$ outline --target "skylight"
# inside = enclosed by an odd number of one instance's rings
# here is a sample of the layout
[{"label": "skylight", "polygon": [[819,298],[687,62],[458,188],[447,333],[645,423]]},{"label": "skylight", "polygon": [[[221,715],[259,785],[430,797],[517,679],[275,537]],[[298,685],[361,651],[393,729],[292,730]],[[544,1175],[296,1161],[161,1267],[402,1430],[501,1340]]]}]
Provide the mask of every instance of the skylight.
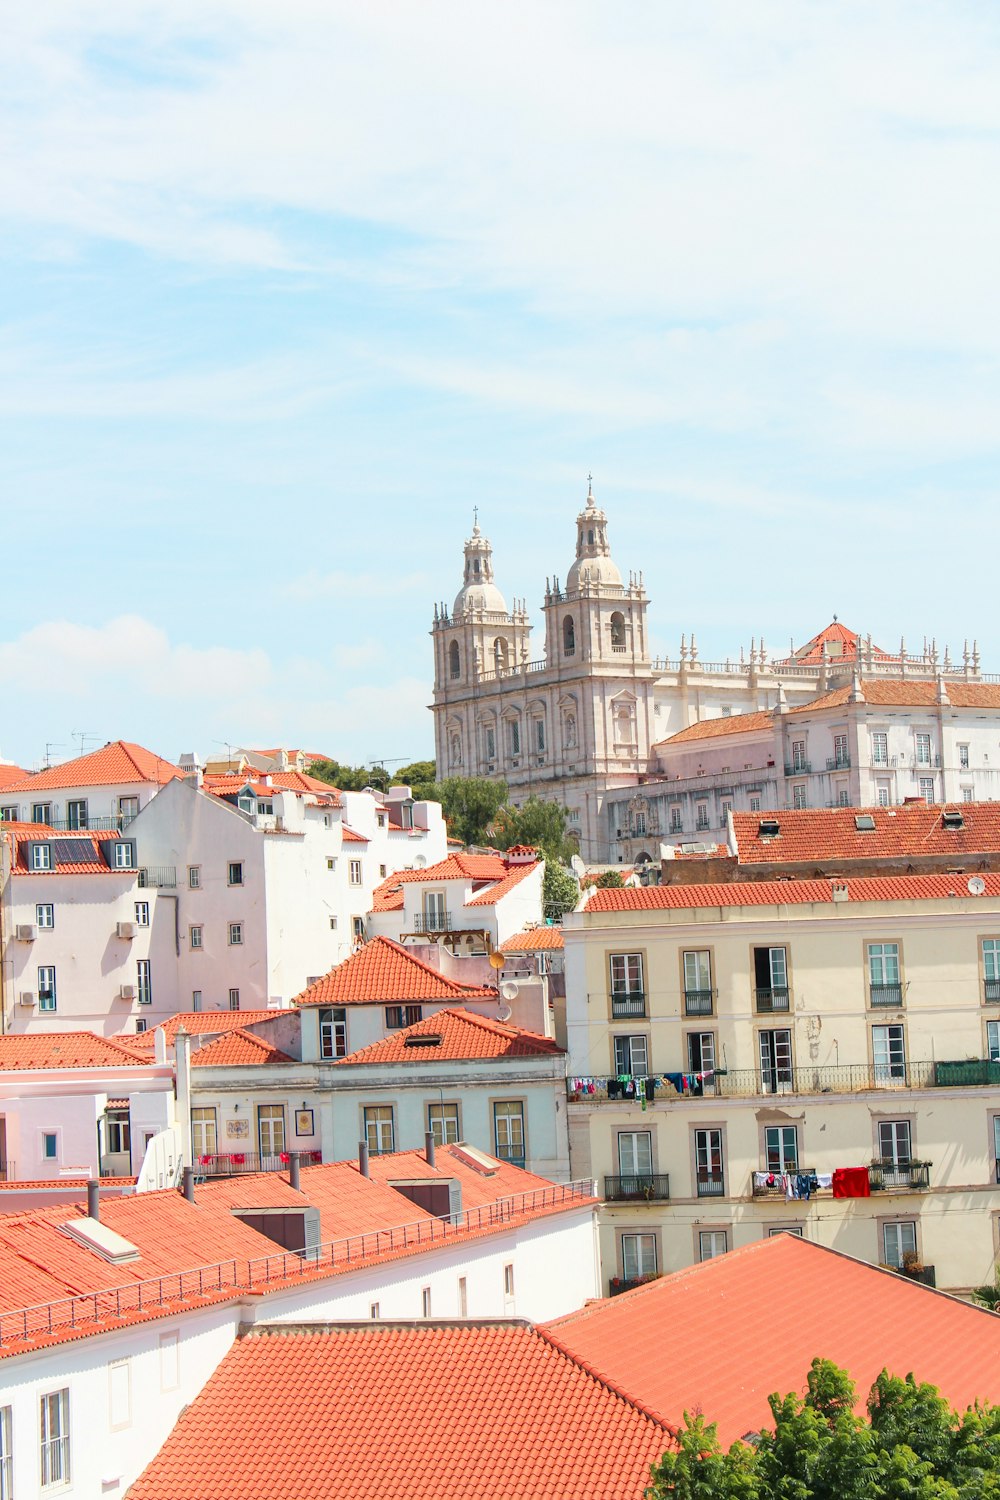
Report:
[{"label": "skylight", "polygon": [[768,838],[779,836],[780,828],[779,822],[775,819],[762,819],[759,823],[758,831],[759,837]]},{"label": "skylight", "polygon": [[876,825],[873,815],[867,814],[860,814],[855,816],[855,822],[856,830],[860,832],[866,832],[875,831]]}]

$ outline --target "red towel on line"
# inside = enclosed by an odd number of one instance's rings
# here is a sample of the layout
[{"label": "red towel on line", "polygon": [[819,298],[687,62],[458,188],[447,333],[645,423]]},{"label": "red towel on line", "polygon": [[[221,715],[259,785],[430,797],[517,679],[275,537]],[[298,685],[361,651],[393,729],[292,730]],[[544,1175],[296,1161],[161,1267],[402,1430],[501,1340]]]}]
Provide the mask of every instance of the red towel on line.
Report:
[{"label": "red towel on line", "polygon": [[833,1198],[865,1198],[870,1196],[870,1184],[868,1171],[866,1167],[837,1168],[833,1173],[832,1194]]}]

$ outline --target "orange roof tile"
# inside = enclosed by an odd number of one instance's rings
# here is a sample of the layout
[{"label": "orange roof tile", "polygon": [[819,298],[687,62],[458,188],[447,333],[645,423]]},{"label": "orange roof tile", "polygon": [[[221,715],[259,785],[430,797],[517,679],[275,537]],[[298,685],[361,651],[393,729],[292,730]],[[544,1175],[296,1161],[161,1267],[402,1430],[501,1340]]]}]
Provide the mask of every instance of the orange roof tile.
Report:
[{"label": "orange roof tile", "polygon": [[[932,706],[937,702],[937,680],[901,678],[876,677],[861,679],[861,689],[865,702],[870,705],[891,707]],[[972,708],[1000,708],[1000,684],[994,684],[945,678],[944,683],[950,704],[955,707]],[[804,714],[811,711],[843,706],[850,701],[852,687],[844,686],[820,697],[807,704],[800,704],[789,711],[795,714]]]},{"label": "orange roof tile", "polygon": [[371,912],[382,912],[403,910],[405,902],[402,887],[405,878],[414,873],[405,871],[395,873],[375,887],[372,895]]},{"label": "orange roof tile", "polygon": [[[553,1188],[549,1180],[506,1162],[501,1161],[477,1149],[474,1154],[463,1142],[436,1148],[434,1168],[429,1165],[423,1151],[411,1150],[370,1156],[369,1164],[370,1178],[385,1184],[410,1179],[457,1179],[462,1185],[462,1209],[474,1209],[519,1195]],[[356,1164],[351,1163],[352,1170],[358,1171]]]},{"label": "orange roof tile", "polygon": [[[807,904],[832,902],[833,881],[819,878],[630,888],[623,890],[605,889],[593,891],[585,909],[589,912]],[[835,883],[846,887],[849,901],[908,901],[935,900],[953,897],[977,900],[968,892],[965,875],[927,874],[896,876],[853,876]],[[1000,897],[1000,874],[985,873],[985,896]]]},{"label": "orange roof tile", "polygon": [[348,1056],[334,1065],[340,1067],[357,1064],[415,1063],[563,1054],[563,1050],[551,1038],[461,1009],[448,1008]]},{"label": "orange roof tile", "polygon": [[483,997],[495,998],[496,989],[468,985],[449,979],[394,941],[381,936],[374,938],[349,958],[331,970],[294,999],[293,1003],[302,1006],[360,1004],[382,1004],[395,1001],[450,1000]]},{"label": "orange roof tile", "polygon": [[487,889],[475,894],[465,903],[466,907],[493,906],[534,871],[539,869],[539,861],[516,865],[508,870],[502,879]]},{"label": "orange roof tile", "polygon": [[[835,619],[802,647],[797,649],[790,660],[798,664],[820,663],[824,660],[823,647],[827,645],[830,663],[856,659],[863,644],[861,636]],[[872,654],[876,659],[895,660],[886,653],[873,645]]]},{"label": "orange roof tile", "polygon": [[0,1037],[0,1072],[25,1069],[98,1068],[129,1066],[149,1066],[149,1059],[121,1038],[106,1038],[89,1031],[66,1031],[68,1032],[6,1035]]},{"label": "orange roof tile", "polygon": [[[158,1025],[156,1030],[163,1028],[168,1045],[172,1045],[177,1032],[181,1027],[191,1035],[217,1035],[275,1019],[284,1012],[270,1009],[231,1011],[227,1010],[191,1011],[177,1013]],[[155,1030],[150,1030],[133,1039],[135,1045],[152,1049],[155,1044]]]},{"label": "orange roof tile", "polygon": [[20,782],[32,775],[28,770],[12,764],[0,764],[0,790],[4,790],[9,786]]},{"label": "orange roof tile", "polygon": [[370,842],[367,836],[362,835],[346,825],[342,825],[342,842],[361,842],[366,843]]},{"label": "orange roof tile", "polygon": [[516,1500],[640,1500],[650,1467],[669,1443],[668,1429],[527,1326],[496,1324],[416,1327],[373,1326],[259,1331],[237,1343],[172,1430],[159,1454],[130,1488],[131,1500],[230,1500],[250,1495],[263,1500],[385,1500],[467,1500],[474,1495]]},{"label": "orange roof tile", "polygon": [[[764,813],[733,812],[733,828],[740,865],[825,860],[897,859],[949,855],[1000,852],[1000,803],[960,803],[950,808],[918,802],[892,807],[813,809],[786,809]],[[761,820],[777,821],[779,832],[776,836],[761,836]],[[943,815],[946,810],[961,817],[962,828],[946,828]],[[874,829],[859,831],[855,821],[861,815],[875,823]]]},{"label": "orange roof tile", "polygon": [[146,782],[162,785],[185,774],[181,769],[138,744],[117,740],[85,755],[35,773],[12,785],[9,790],[34,792],[46,789],[59,789],[83,786],[126,784]]},{"label": "orange roof tile", "polygon": [[333,805],[342,805],[341,792],[333,785],[320,779],[298,771],[276,771],[269,774],[273,787],[318,795],[330,798]]},{"label": "orange roof tile", "polygon": [[564,937],[561,925],[535,927],[506,940],[501,946],[501,951],[507,953],[525,953],[546,950],[562,950],[564,946]]},{"label": "orange roof tile", "polygon": [[[108,841],[119,841],[124,835],[116,830],[88,830],[68,832],[55,831],[49,825],[14,822],[5,822],[0,827],[0,835],[7,839],[12,851],[12,874],[35,876],[113,874],[133,882],[136,878],[136,869],[119,868],[100,856],[98,846]],[[59,845],[54,852],[54,863],[46,870],[31,869],[28,846],[36,841]]]},{"label": "orange roof tile", "polygon": [[708,739],[761,731],[773,728],[774,712],[769,710],[699,720],[657,744],[664,745],[673,745],[693,740]]},{"label": "orange roof tile", "polygon": [[241,1028],[228,1031],[193,1052],[191,1059],[191,1066],[259,1066],[267,1064],[293,1062],[291,1057],[264,1039]]},{"label": "orange roof tile", "polygon": [[1000,1402],[1000,1320],[995,1315],[877,1267],[788,1234],[753,1243],[552,1322],[544,1330],[564,1348],[643,1403],[678,1423],[685,1411],[699,1410],[718,1425],[722,1446],[772,1423],[767,1394],[803,1391],[812,1358],[829,1358],[852,1374],[862,1403],[881,1368],[932,1383],[960,1411],[977,1399]]}]

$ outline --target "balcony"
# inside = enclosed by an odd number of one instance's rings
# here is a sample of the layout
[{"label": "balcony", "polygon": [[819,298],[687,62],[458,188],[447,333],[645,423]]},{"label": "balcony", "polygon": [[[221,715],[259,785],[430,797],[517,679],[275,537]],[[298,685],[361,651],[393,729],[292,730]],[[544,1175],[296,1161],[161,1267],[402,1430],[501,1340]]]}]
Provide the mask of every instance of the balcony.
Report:
[{"label": "balcony", "polygon": [[871,1008],[886,1007],[900,1008],[903,1004],[903,988],[900,983],[893,984],[869,984],[869,1003]]},{"label": "balcony", "polygon": [[631,1278],[625,1277],[611,1277],[609,1284],[609,1295],[613,1297],[648,1283],[658,1278],[660,1273],[654,1272],[639,1275]]},{"label": "balcony", "polygon": [[826,760],[826,771],[833,771],[849,769],[851,765],[851,759],[849,755],[840,755],[842,756],[828,757]]},{"label": "balcony", "polygon": [[452,913],[440,912],[424,912],[415,916],[413,929],[415,933],[438,933],[452,930]]},{"label": "balcony", "polygon": [[609,1202],[649,1202],[669,1200],[669,1174],[639,1174],[627,1176],[604,1176],[604,1199]]},{"label": "balcony", "polygon": [[[755,1171],[751,1178],[751,1193],[754,1198],[776,1198],[785,1199],[786,1193],[782,1178],[784,1174],[802,1175],[811,1177],[815,1175],[815,1169],[787,1164],[782,1168],[773,1170],[766,1166]],[[776,1181],[772,1184],[757,1181],[762,1174],[775,1177]]]},{"label": "balcony", "polygon": [[142,888],[169,889],[175,889],[177,884],[176,873],[176,867],[160,866],[144,866],[137,869],[138,885]]},{"label": "balcony", "polygon": [[1000,1003],[1000,979],[986,979],[984,982],[984,999],[986,1003]]},{"label": "balcony", "polygon": [[611,993],[611,1013],[613,1018],[642,1018],[646,1016],[646,997],[643,991]]},{"label": "balcony", "polygon": [[757,987],[754,991],[756,1013],[788,1012],[790,1008],[790,990],[786,987]]},{"label": "balcony", "polygon": [[883,1161],[869,1165],[869,1182],[872,1191],[898,1192],[903,1191],[923,1191],[929,1189],[929,1173],[930,1163],[920,1162],[901,1163],[890,1161]]},{"label": "balcony", "polygon": [[804,761],[794,761],[785,763],[784,768],[784,773],[786,777],[790,777],[807,774],[811,774],[811,762],[802,760]]},{"label": "balcony", "polygon": [[[228,1177],[256,1173],[281,1171],[288,1167],[291,1153],[263,1154],[248,1152],[238,1152],[225,1154],[206,1153],[195,1158],[195,1168],[198,1175],[208,1178]],[[322,1158],[321,1151],[299,1151],[298,1156],[303,1165],[321,1164]]]},{"label": "balcony", "polygon": [[1000,1060],[971,1060],[936,1063],[934,1084],[939,1087],[988,1086],[1000,1086]]},{"label": "balcony", "polygon": [[685,1014],[689,1016],[696,1015],[712,1015],[715,992],[712,988],[706,990],[685,990],[684,994],[685,1008]]},{"label": "balcony", "polygon": [[12,1182],[16,1180],[16,1170],[15,1163],[8,1159],[0,1162],[0,1181],[5,1182]]},{"label": "balcony", "polygon": [[117,816],[105,817],[89,817],[83,820],[77,819],[72,820],[47,818],[32,821],[40,822],[55,832],[116,831],[127,827],[138,814],[121,814]]},{"label": "balcony", "polygon": [[725,1193],[724,1172],[715,1172],[698,1169],[696,1173],[696,1189],[698,1197],[722,1197]]}]

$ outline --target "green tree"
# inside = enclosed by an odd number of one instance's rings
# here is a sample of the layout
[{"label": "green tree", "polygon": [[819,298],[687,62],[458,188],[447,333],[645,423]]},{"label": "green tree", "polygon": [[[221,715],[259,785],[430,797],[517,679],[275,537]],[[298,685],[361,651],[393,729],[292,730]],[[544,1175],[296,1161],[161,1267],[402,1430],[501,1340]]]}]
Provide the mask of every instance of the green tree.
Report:
[{"label": "green tree", "polygon": [[543,879],[543,910],[547,919],[559,920],[566,912],[574,909],[579,897],[579,887],[574,877],[568,869],[553,859],[547,859]]},{"label": "green tree", "polygon": [[452,777],[427,787],[427,798],[440,802],[450,835],[461,840],[465,844],[479,844],[488,842],[488,831],[498,812],[506,802],[508,791],[506,783],[485,778],[464,778]]},{"label": "green tree", "polygon": [[402,767],[393,774],[392,780],[393,784],[401,784],[409,786],[416,800],[438,800],[427,793],[433,790],[436,777],[436,763],[432,759],[412,763]]},{"label": "green tree", "polygon": [[756,1455],[754,1449],[735,1443],[728,1453],[724,1453],[718,1441],[716,1424],[707,1424],[699,1413],[693,1418],[685,1411],[683,1424],[677,1435],[678,1450],[665,1453],[659,1464],[653,1467],[653,1484],[645,1491],[650,1500],[718,1500],[765,1500],[755,1477]]},{"label": "green tree", "polygon": [[365,767],[352,768],[333,760],[317,760],[312,763],[309,770],[310,775],[327,782],[341,790],[362,790],[365,786],[376,784],[371,781],[371,772]]},{"label": "green tree", "polygon": [[567,832],[567,815],[564,806],[531,795],[519,809],[504,805],[499,809],[490,830],[490,841],[496,848],[505,850],[519,844],[530,845],[540,850],[546,858],[566,863],[577,851],[577,843]]},{"label": "green tree", "polygon": [[606,870],[597,877],[594,883],[597,888],[604,889],[624,889],[625,883],[621,874],[616,870]]}]

